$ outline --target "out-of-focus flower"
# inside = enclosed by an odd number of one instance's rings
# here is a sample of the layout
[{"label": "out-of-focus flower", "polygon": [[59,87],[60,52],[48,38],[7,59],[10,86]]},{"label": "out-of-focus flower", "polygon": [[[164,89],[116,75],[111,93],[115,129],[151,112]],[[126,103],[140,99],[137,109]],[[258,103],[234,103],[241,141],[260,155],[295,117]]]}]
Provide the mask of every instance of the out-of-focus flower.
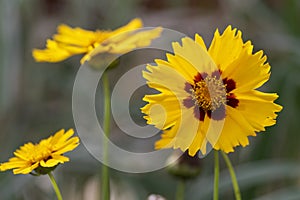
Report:
[{"label": "out-of-focus flower", "polygon": [[148,86],[159,91],[159,94],[147,95],[143,98],[148,104],[141,109],[144,114],[148,124],[152,124],[163,131],[161,138],[155,145],[156,149],[169,148],[179,148],[183,151],[188,151],[189,155],[194,156],[199,150],[206,155],[208,144],[217,150],[221,150],[227,153],[234,151],[234,147],[241,145],[245,146],[249,144],[248,136],[256,136],[257,132],[264,131],[266,126],[270,126],[276,123],[276,112],[281,111],[282,107],[273,102],[279,97],[274,93],[266,93],[255,90],[268,81],[270,74],[270,66],[262,50],[253,54],[253,46],[250,41],[243,43],[241,31],[228,26],[221,36],[218,29],[208,50],[203,40],[197,33],[194,40],[187,37],[182,39],[182,46],[178,42],[173,43],[174,55],[167,54],[167,61],[161,60],[155,60],[157,66],[148,65],[147,70],[142,73],[147,82]]},{"label": "out-of-focus flower", "polygon": [[85,54],[81,60],[81,64],[88,60],[94,55],[101,53],[121,54],[126,53],[135,48],[149,46],[152,40],[160,36],[162,29],[161,27],[150,29],[141,30],[136,33],[134,32],[143,27],[142,19],[135,18],[126,25],[117,29],[112,31],[108,30],[102,30],[90,31],[78,27],[72,28],[64,24],[58,26],[57,31],[58,33],[54,35],[52,39],[47,39],[46,49],[33,49],[33,58],[38,62],[60,62],[74,55],[81,54]]},{"label": "out-of-focus flower", "polygon": [[165,200],[165,198],[160,195],[155,194],[151,194],[148,198],[147,200]]},{"label": "out-of-focus flower", "polygon": [[33,169],[37,174],[46,174],[55,168],[60,163],[68,162],[69,158],[62,155],[65,153],[74,150],[79,144],[79,137],[72,137],[74,133],[74,129],[69,129],[66,133],[63,129],[59,131],[53,136],[50,136],[49,138],[41,140],[38,144],[28,143],[22,146],[14,152],[14,157],[10,158],[8,162],[2,163],[0,166],[0,171],[4,171],[12,169],[14,174],[27,174],[32,173]]}]

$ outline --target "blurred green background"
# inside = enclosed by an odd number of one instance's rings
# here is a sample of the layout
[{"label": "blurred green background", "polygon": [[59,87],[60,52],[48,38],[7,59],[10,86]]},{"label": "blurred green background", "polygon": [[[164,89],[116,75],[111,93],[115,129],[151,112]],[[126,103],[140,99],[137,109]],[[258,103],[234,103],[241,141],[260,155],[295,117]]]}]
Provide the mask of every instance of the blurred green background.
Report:
[{"label": "blurred green background", "polygon": [[[272,67],[271,80],[263,87],[264,91],[277,92],[280,96],[277,102],[285,107],[278,117],[277,124],[255,138],[250,138],[250,146],[236,149],[230,156],[235,167],[242,192],[243,199],[265,200],[270,199],[300,199],[300,133],[299,115],[300,107],[300,1],[296,0],[164,0],[85,0],[0,0],[0,7],[0,153],[0,161],[3,162],[12,156],[12,152],[21,145],[30,141],[37,142],[62,128],[74,127],[72,112],[72,87],[79,65],[80,55],[57,64],[35,63],[31,54],[32,48],[44,48],[46,39],[56,32],[56,26],[63,23],[88,29],[113,29],[125,24],[131,19],[137,17],[142,18],[145,26],[161,26],[179,31],[191,36],[196,32],[203,36],[207,44],[209,44],[217,27],[222,31],[229,24],[242,30],[244,40],[252,40],[256,51],[260,49],[264,50]],[[71,162],[59,166],[55,172],[65,200],[90,200],[99,199],[99,171],[101,164],[92,157],[82,145],[70,154]],[[128,174],[112,170],[112,199],[146,199],[151,193],[160,194],[170,200],[174,199],[177,181],[164,170],[143,174]],[[0,200],[47,200],[55,199],[48,177],[15,176],[10,172],[0,173]],[[213,179],[213,153],[201,160],[202,174],[195,179],[187,182],[186,199],[212,199]],[[230,178],[223,161],[221,159],[220,199],[234,199]]]}]

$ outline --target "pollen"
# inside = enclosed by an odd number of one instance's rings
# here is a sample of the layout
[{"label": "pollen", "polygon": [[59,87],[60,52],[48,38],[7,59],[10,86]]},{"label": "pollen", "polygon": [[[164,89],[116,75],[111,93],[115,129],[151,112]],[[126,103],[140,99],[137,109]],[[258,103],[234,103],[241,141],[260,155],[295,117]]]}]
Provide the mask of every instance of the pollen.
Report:
[{"label": "pollen", "polygon": [[194,85],[192,85],[191,93],[192,91],[192,97],[195,101],[195,103],[205,111],[213,111],[217,109],[221,106],[226,104],[226,86],[223,82],[222,79],[220,79],[215,76],[207,76],[206,78],[197,82],[196,81]]}]

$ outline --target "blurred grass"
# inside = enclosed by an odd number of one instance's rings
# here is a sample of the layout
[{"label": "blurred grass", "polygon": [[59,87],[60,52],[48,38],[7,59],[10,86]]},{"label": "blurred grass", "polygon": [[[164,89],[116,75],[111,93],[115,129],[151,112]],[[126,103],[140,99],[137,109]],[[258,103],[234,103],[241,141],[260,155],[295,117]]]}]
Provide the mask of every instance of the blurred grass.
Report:
[{"label": "blurred grass", "polygon": [[[57,25],[61,23],[93,29],[115,28],[135,17],[142,17],[147,27],[160,25],[192,35],[197,32],[203,35],[208,45],[212,37],[213,31],[217,28],[223,29],[227,24],[232,24],[242,30],[245,39],[251,39],[256,50],[263,49],[268,56],[272,69],[271,79],[262,90],[279,93],[280,97],[278,103],[284,106],[284,110],[280,113],[277,125],[268,129],[251,140],[251,145],[246,148],[237,148],[236,152],[230,155],[236,167],[244,199],[299,199],[299,156],[300,126],[299,122],[300,102],[300,63],[299,59],[300,53],[300,2],[296,0],[257,0],[199,1],[193,0],[179,1],[163,0],[159,1],[153,0],[108,1],[94,0],[85,1],[81,0],[1,0],[0,5],[0,123],[1,128],[0,141],[1,161],[7,160],[18,146],[28,141],[37,141],[62,128],[74,127],[71,108],[73,83],[79,64],[79,56],[57,64],[35,63],[31,56],[31,49],[36,48],[43,48],[46,40],[54,33]],[[97,176],[99,163],[94,160],[83,147],[69,155],[72,161],[60,167],[57,173],[62,183],[69,183],[69,179],[73,184],[64,184],[64,195],[71,198],[83,199],[90,180]],[[132,175],[113,171],[113,181],[122,188],[124,183],[128,183],[137,199],[145,199],[150,193],[159,193],[173,200],[175,181],[163,170],[147,174]],[[8,200],[27,199],[53,199],[52,190],[47,185],[47,180],[25,176],[14,176],[9,173],[0,173],[0,199]],[[191,199],[210,199],[212,195],[212,156],[210,155],[203,160],[204,167],[202,176],[190,184],[187,196]],[[232,193],[228,175],[224,170],[220,186],[222,195],[232,199]],[[27,186],[20,190],[23,184]]]}]

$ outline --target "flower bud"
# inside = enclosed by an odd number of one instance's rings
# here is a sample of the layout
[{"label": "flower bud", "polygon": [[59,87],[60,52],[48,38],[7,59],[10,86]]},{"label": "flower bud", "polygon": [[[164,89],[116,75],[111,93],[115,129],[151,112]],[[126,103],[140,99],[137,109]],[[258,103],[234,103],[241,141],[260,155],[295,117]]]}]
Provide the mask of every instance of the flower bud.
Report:
[{"label": "flower bud", "polygon": [[[201,172],[201,162],[200,158],[198,158],[197,154],[193,157],[189,156],[187,151],[186,151],[175,161],[172,162],[167,168],[169,173],[174,176],[181,179],[185,179],[185,180],[194,178],[198,176]],[[169,159],[169,160],[173,160],[175,156],[178,157],[178,154],[182,152],[174,151],[174,153]]]}]

